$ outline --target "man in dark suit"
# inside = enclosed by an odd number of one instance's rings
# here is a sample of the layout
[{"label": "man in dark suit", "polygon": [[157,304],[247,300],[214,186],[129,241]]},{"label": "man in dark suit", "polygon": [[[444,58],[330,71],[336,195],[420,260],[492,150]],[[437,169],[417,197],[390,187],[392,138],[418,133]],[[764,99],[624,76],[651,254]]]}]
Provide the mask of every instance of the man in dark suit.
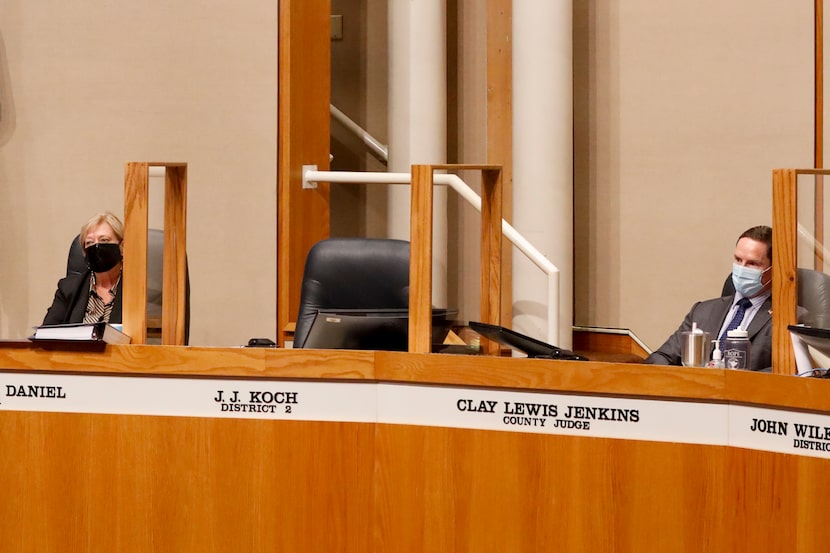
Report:
[{"label": "man in dark suit", "polygon": [[702,330],[709,333],[713,339],[720,339],[738,311],[744,311],[739,327],[747,331],[751,344],[750,369],[756,371],[771,372],[771,347],[772,324],[771,320],[772,242],[772,229],[767,226],[757,226],[744,231],[737,241],[734,256],[732,279],[736,292],[731,295],[695,303],[675,333],[661,346],[644,361],[650,364],[681,365],[682,332],[692,330],[693,322]]}]

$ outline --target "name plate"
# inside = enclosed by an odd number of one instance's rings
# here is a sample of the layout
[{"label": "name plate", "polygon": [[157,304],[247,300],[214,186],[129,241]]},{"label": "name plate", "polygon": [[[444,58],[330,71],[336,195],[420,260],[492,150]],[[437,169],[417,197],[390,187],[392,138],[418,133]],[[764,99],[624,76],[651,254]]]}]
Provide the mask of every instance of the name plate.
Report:
[{"label": "name plate", "polygon": [[380,423],[603,438],[727,446],[830,459],[830,415],[709,402],[652,400],[648,399],[411,384],[245,379],[126,377],[7,372],[0,374],[0,411],[19,411],[251,419]]},{"label": "name plate", "polygon": [[373,383],[351,383],[275,380],[205,379],[33,374],[29,373],[0,373],[0,410],[106,414],[264,419],[322,421],[375,422],[377,386]]}]

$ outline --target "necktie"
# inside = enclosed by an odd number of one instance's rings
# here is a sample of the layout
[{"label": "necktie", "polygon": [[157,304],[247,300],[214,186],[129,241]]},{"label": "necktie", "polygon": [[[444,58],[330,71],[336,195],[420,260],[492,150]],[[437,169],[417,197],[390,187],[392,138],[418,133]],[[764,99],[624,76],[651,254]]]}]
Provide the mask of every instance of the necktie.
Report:
[{"label": "necktie", "polygon": [[741,298],[737,304],[738,308],[734,316],[719,339],[720,343],[720,349],[723,350],[725,341],[727,337],[728,332],[739,327],[745,315],[746,309],[750,307],[752,304],[750,300],[746,298]]}]

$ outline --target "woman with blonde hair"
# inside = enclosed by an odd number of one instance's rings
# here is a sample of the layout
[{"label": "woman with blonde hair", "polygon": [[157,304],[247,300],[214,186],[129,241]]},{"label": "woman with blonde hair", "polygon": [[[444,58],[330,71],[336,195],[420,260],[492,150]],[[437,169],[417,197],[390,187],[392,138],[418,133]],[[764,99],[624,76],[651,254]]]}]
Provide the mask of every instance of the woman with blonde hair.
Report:
[{"label": "woman with blonde hair", "polygon": [[71,274],[59,281],[53,302],[44,319],[43,325],[102,322],[121,323],[122,313],[121,276],[122,270],[124,225],[112,212],[104,212],[94,216],[81,227],[78,239],[83,250],[88,269],[78,274]]}]

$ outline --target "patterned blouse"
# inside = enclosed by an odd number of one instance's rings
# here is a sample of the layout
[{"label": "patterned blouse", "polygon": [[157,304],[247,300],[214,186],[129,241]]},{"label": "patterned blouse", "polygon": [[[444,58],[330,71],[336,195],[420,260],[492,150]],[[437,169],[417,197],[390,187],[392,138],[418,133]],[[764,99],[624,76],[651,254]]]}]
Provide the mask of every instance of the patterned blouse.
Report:
[{"label": "patterned blouse", "polygon": [[114,287],[109,290],[109,302],[105,303],[104,299],[99,296],[96,291],[96,282],[95,273],[92,273],[90,280],[90,292],[83,323],[109,322],[115,299],[117,288],[120,283],[120,275]]}]

